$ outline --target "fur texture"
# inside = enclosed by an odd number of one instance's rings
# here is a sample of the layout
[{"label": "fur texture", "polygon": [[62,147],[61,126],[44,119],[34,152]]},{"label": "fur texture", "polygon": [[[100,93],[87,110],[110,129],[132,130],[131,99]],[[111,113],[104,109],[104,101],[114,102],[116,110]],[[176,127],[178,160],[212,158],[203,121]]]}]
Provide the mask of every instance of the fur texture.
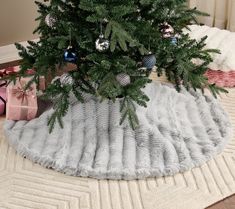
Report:
[{"label": "fur texture", "polygon": [[120,100],[115,102],[107,101],[100,103],[93,97],[87,95],[85,104],[74,102],[72,97],[71,105],[68,113],[64,119],[64,130],[57,125],[52,134],[48,134],[47,120],[53,109],[46,110],[40,117],[29,122],[25,121],[6,121],[5,126],[5,133],[11,145],[22,155],[46,167],[71,175],[77,176],[92,177],[100,179],[142,179],[148,177],[163,176],[172,175],[178,172],[183,172],[192,168],[200,165],[222,151],[227,142],[231,138],[232,128],[228,116],[215,99],[211,97],[202,95],[201,93],[192,91],[189,93],[184,89],[180,94],[171,86],[152,83],[147,86],[144,90],[151,99],[147,108],[137,107],[137,112],[140,122],[140,127],[134,131],[129,127],[129,123],[127,122],[121,126],[119,125],[120,115]]}]

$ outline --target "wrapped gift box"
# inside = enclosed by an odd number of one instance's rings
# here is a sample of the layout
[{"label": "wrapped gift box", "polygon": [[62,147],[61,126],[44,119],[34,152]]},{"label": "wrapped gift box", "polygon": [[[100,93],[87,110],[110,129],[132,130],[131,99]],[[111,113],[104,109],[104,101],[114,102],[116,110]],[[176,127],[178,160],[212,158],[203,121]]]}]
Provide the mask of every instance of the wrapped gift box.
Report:
[{"label": "wrapped gift box", "polygon": [[[7,76],[13,74],[17,74],[20,70],[19,66],[15,66],[17,67],[8,67],[10,68],[0,70],[0,77],[3,78],[5,77],[3,76]],[[40,76],[39,81],[39,90],[40,90],[44,91],[46,88],[46,83],[45,78],[44,76]],[[32,75],[36,72],[32,69],[29,69],[27,72],[28,75]],[[0,83],[1,85],[1,80]]]},{"label": "wrapped gift box", "polygon": [[31,120],[35,118],[37,114],[38,106],[36,94],[37,93],[36,84],[32,84],[27,90],[24,90],[25,85],[27,84],[30,79],[31,78],[23,78],[19,80],[18,80],[15,85],[13,84],[8,85],[7,90],[7,97],[6,114],[6,118],[9,120]]},{"label": "wrapped gift box", "polygon": [[14,67],[8,67],[10,68],[2,69],[0,71],[0,77],[3,78],[6,76],[10,75],[15,74],[17,73],[17,69]]}]

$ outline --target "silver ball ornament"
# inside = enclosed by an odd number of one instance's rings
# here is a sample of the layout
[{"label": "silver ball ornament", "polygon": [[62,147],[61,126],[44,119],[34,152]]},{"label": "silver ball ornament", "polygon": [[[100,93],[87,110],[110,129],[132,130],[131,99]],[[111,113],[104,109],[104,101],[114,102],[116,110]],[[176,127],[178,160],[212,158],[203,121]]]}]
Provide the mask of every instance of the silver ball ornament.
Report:
[{"label": "silver ball ornament", "polygon": [[160,31],[162,34],[163,38],[168,38],[172,37],[174,33],[174,29],[171,25],[166,22],[164,22],[164,23],[160,25]]},{"label": "silver ball ornament", "polygon": [[117,75],[116,78],[116,79],[121,86],[126,86],[130,84],[131,83],[131,79],[129,75],[125,73],[121,73]]},{"label": "silver ball ornament", "polygon": [[109,49],[110,45],[110,44],[109,40],[108,40],[103,37],[105,36],[101,34],[97,40],[96,40],[95,44],[97,51],[102,52],[103,52]]},{"label": "silver ball ornament", "polygon": [[72,85],[74,82],[73,78],[72,77],[72,76],[67,73],[63,74],[60,78],[60,81],[62,85]]},{"label": "silver ball ornament", "polygon": [[56,21],[56,19],[50,14],[48,14],[45,18],[45,22],[49,27],[54,28]]},{"label": "silver ball ornament", "polygon": [[57,76],[53,78],[51,82],[51,84],[53,84],[57,81],[60,80],[60,76]]}]

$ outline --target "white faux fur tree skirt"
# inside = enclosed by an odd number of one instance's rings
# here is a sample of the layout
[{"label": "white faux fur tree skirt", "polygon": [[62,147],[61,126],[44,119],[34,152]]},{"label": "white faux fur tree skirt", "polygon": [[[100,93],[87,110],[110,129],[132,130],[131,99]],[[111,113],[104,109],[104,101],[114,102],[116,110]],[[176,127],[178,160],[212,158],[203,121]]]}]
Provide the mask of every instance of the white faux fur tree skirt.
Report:
[{"label": "white faux fur tree skirt", "polygon": [[205,96],[198,92],[193,92],[189,93],[184,90],[180,93],[170,86],[152,83],[147,86],[145,91],[151,99],[147,108],[137,107],[137,112],[140,122],[140,127],[134,131],[130,128],[127,121],[123,126],[119,126],[120,114],[120,100],[113,104],[110,100],[102,103],[97,102],[95,98],[87,97],[86,104],[74,103],[70,106],[68,114],[64,117],[64,130],[57,125],[52,134],[48,134],[47,119],[53,110],[51,109],[43,113],[40,117],[29,122],[25,121],[13,122],[15,121],[6,121],[5,126],[5,133],[11,145],[22,155],[42,165],[70,175],[78,176],[91,177],[102,179],[131,179],[170,175],[188,170],[205,162],[222,151],[232,134],[232,128],[228,116],[214,98]]}]

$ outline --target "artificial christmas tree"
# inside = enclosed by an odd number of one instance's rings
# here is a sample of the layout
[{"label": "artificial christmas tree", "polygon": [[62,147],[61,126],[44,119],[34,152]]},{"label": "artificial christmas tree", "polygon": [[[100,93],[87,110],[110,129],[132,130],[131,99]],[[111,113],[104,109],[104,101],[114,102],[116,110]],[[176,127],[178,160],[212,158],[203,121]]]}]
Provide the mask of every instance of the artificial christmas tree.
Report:
[{"label": "artificial christmas tree", "polygon": [[122,98],[122,104],[120,110],[122,114],[121,123],[128,118],[133,130],[139,125],[138,118],[135,113],[136,105],[146,106],[149,99],[142,89],[150,82],[149,75],[155,65],[159,77],[165,72],[168,79],[174,83],[179,92],[182,84],[188,89],[200,89],[209,88],[215,96],[221,91],[225,92],[225,90],[209,83],[204,74],[207,70],[207,66],[212,60],[211,53],[219,53],[213,49],[204,49],[206,36],[199,41],[189,39],[189,35],[182,33],[182,29],[196,21],[196,16],[203,14],[194,9],[188,9],[185,0],[132,0],[128,1],[114,0],[51,0],[49,5],[44,3],[36,2],[39,8],[40,15],[37,20],[41,21],[35,32],[40,34],[40,40],[36,43],[30,41],[27,49],[17,43],[16,45],[23,59],[19,75],[8,75],[10,82],[18,77],[27,77],[27,69],[35,69],[35,73],[26,87],[34,82],[38,83],[40,76],[55,77],[58,69],[63,67],[68,63],[75,63],[77,68],[65,75],[63,79],[57,79],[48,86],[45,92],[45,97],[54,100],[54,111],[48,122],[51,132],[57,120],[63,128],[62,117],[66,115],[69,105],[69,98],[72,92],[79,102],[84,102],[83,93],[93,94],[101,100],[107,99],[114,101],[118,98]]}]

